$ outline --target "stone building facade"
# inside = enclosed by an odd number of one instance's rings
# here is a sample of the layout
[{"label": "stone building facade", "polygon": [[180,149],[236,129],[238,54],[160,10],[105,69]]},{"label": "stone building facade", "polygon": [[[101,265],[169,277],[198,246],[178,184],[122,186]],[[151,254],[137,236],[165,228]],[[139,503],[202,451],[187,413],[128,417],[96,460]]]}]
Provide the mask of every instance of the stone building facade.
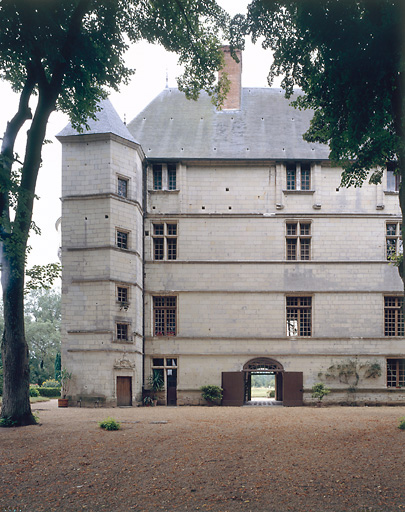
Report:
[{"label": "stone building facade", "polygon": [[361,189],[341,189],[340,182],[341,169],[330,164],[327,146],[303,142],[302,135],[309,126],[311,112],[294,110],[279,89],[241,89],[241,57],[229,103],[219,112],[204,93],[197,102],[188,101],[178,90],[167,88],[126,127],[107,100],[95,121],[89,121],[89,130],[81,135],[68,126],[58,136],[63,145],[62,278],[62,362],[73,374],[70,389],[71,400],[102,401],[111,405],[134,405],[140,402],[150,375],[159,373],[165,382],[160,398],[162,405],[202,404],[200,387],[209,383],[224,387],[224,405],[241,405],[249,399],[251,374],[266,372],[276,374],[276,398],[287,406],[311,402],[311,385],[323,381],[332,391],[327,400],[332,402],[405,403],[405,353],[401,306],[403,291],[397,269],[386,258],[401,249],[398,183],[388,167],[379,186],[365,184]]}]

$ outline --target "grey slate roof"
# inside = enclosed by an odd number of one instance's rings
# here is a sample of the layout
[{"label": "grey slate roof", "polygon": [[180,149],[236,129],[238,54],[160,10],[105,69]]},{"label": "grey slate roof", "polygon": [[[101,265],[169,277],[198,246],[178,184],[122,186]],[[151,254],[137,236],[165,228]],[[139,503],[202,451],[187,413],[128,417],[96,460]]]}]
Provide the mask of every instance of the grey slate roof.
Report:
[{"label": "grey slate roof", "polygon": [[125,124],[123,123],[110,101],[107,99],[100,102],[101,111],[96,113],[97,119],[98,120],[88,119],[89,130],[84,129],[82,133],[80,133],[69,123],[61,132],[57,134],[57,137],[65,137],[75,135],[104,134],[111,133],[132,142],[137,142],[132,136]]},{"label": "grey slate roof", "polygon": [[291,100],[284,99],[284,90],[271,88],[243,88],[241,110],[217,111],[206,93],[202,93],[198,101],[189,101],[178,89],[165,89],[127,126],[135,139],[139,141],[147,158],[158,159],[232,159],[323,160],[328,158],[330,148],[318,143],[306,143],[301,136],[308,128],[313,112],[296,110],[288,104]]}]

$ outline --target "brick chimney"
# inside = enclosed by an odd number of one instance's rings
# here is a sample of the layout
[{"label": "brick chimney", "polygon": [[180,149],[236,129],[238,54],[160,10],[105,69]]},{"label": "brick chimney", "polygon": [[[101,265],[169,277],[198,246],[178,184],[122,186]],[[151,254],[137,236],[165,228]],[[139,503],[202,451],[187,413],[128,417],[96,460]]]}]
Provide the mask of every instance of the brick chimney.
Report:
[{"label": "brick chimney", "polygon": [[231,53],[230,46],[223,46],[222,49],[224,53],[225,62],[223,69],[219,71],[219,79],[223,73],[226,73],[230,82],[230,89],[224,102],[223,106],[223,110],[240,110],[241,106],[241,84],[242,62],[242,54],[241,50],[235,49],[235,52],[238,58],[239,62],[237,62],[232,58]]}]

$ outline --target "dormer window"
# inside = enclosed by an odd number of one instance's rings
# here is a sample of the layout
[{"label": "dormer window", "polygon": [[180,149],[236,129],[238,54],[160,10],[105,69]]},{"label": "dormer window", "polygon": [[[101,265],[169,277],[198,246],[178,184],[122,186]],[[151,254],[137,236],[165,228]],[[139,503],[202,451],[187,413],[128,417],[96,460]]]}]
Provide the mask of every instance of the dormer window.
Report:
[{"label": "dormer window", "polygon": [[157,191],[162,190],[166,190],[173,191],[177,190],[177,164],[173,163],[166,164],[154,164],[152,168],[152,176],[153,184],[152,182],[153,190]]},{"label": "dormer window", "polygon": [[311,186],[311,180],[310,163],[288,163],[286,167],[287,183],[287,190],[298,190],[309,191]]}]

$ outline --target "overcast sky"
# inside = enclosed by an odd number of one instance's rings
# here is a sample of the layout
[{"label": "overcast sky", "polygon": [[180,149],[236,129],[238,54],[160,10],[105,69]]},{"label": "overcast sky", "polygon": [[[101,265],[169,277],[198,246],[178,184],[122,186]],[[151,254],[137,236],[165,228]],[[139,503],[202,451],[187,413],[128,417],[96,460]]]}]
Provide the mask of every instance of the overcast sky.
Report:
[{"label": "overcast sky", "polygon": [[[61,213],[61,145],[54,137],[68,122],[67,117],[58,113],[53,113],[48,124],[47,138],[53,142],[43,148],[43,165],[40,171],[37,186],[37,194],[41,199],[35,202],[33,218],[42,231],[42,237],[32,234],[30,238],[31,252],[28,258],[28,267],[37,264],[44,264],[57,261],[57,253],[61,238],[54,227]],[[142,42],[131,47],[127,55],[128,65],[137,71],[128,86],[122,87],[120,93],[112,92],[110,99],[121,118],[129,122],[165,88],[167,75],[169,87],[176,87],[176,78],[182,71],[177,65],[177,56],[164,51],[161,47]],[[271,53],[261,49],[259,44],[253,45],[248,41],[243,56],[243,66],[242,83],[243,87],[267,87],[267,76],[271,61]],[[18,103],[18,95],[14,94],[8,84],[0,82],[1,110],[0,115],[0,133],[4,133],[6,122],[15,114]],[[225,8],[231,15],[241,12],[245,12],[248,2],[243,0],[218,0],[219,4]],[[24,152],[24,135],[27,130],[24,127],[16,149],[22,159]]]}]

